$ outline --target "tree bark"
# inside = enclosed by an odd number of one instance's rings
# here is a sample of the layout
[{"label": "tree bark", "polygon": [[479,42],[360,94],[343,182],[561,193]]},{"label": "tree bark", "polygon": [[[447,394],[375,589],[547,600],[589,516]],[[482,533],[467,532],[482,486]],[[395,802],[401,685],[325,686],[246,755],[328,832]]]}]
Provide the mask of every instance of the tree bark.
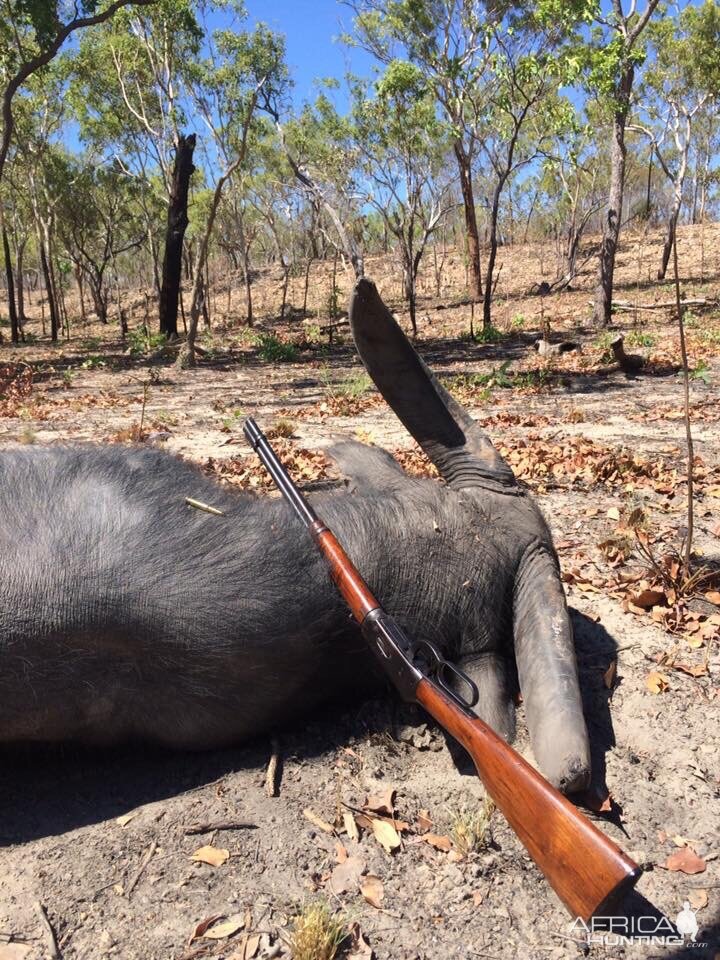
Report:
[{"label": "tree bark", "polygon": [[8,309],[11,326],[11,338],[13,343],[16,344],[20,342],[20,331],[18,321],[18,316],[16,306],[13,271],[7,232],[4,222],[2,222],[1,230],[7,285]]},{"label": "tree bark", "polygon": [[27,321],[25,310],[24,266],[24,253],[27,241],[27,236],[17,241],[16,252],[16,296],[18,319],[21,337],[24,339],[23,329]]},{"label": "tree bark", "polygon": [[74,274],[78,290],[81,320],[83,325],[87,325],[87,316],[85,306],[84,288],[83,271],[80,264],[76,263],[74,269]]},{"label": "tree bark", "polygon": [[196,140],[195,134],[179,135],[175,156],[168,211],[159,308],[160,318],[160,332],[171,338],[177,337],[178,300],[181,281],[182,256],[184,235],[188,224],[187,206],[190,179],[194,168],[192,161]]},{"label": "tree bark", "polygon": [[[488,330],[492,326],[491,309],[494,290],[493,285],[493,278],[498,246],[497,231],[499,212],[500,199],[508,174],[500,176],[496,184],[494,192],[489,225],[490,229],[489,241],[490,247],[485,277],[485,288],[483,300],[483,329]],[[512,162],[512,155],[509,160]]]},{"label": "tree bark", "polygon": [[40,258],[46,293],[47,294],[51,325],[51,340],[57,343],[59,326],[57,305],[53,280],[49,266],[47,253],[43,239],[40,240]]},{"label": "tree bark", "polygon": [[464,211],[467,243],[467,250],[471,277],[469,294],[472,299],[479,300],[482,296],[482,278],[480,246],[472,182],[471,162],[460,140],[456,140],[454,144],[454,151],[458,166]]},{"label": "tree bark", "polygon": [[250,328],[253,324],[252,280],[249,253],[250,247],[250,243],[243,238],[242,243],[243,265],[243,275],[246,297],[246,322]]},{"label": "tree bark", "polygon": [[594,304],[594,324],[600,328],[608,326],[611,321],[611,314],[615,261],[620,231],[624,188],[626,158],[625,129],[629,106],[629,100],[634,78],[634,65],[628,64],[622,74],[618,90],[618,109],[614,112],[611,148],[611,171],[607,213],[604,225],[599,261],[599,271]]}]

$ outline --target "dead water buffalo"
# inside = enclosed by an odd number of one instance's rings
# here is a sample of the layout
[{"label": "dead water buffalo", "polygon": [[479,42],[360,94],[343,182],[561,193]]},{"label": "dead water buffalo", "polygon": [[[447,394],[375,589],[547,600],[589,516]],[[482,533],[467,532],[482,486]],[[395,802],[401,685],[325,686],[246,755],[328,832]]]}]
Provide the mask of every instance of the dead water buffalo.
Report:
[{"label": "dead water buffalo", "polygon": [[[193,466],[153,449],[108,446],[8,448],[0,458],[0,741],[79,739],[100,744],[136,737],[182,748],[208,748],[236,741],[297,719],[321,701],[363,693],[377,683],[369,654],[309,537],[282,501],[256,497],[219,486]],[[382,394],[437,467],[444,482],[409,478],[387,453],[356,443],[340,443],[331,451],[353,484],[347,492],[319,495],[313,501],[387,608],[411,633],[434,641],[476,681],[480,691],[478,713],[508,739],[514,732],[514,689],[518,678],[535,754],[546,777],[566,791],[585,787],[589,773],[589,749],[579,692],[572,632],[550,534],[540,512],[478,425],[432,378],[368,280],[361,280],[354,291],[350,318],[359,353]],[[188,496],[223,509],[223,518],[187,508]]]}]

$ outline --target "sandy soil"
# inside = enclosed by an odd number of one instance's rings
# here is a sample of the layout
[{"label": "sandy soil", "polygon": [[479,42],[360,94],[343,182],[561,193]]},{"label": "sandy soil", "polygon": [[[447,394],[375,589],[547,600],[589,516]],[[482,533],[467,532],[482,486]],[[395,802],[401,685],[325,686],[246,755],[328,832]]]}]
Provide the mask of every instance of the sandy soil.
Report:
[{"label": "sandy soil", "polygon": [[[553,268],[551,252],[530,245],[504,252],[496,323],[505,334],[498,343],[480,344],[458,338],[469,325],[469,306],[459,306],[462,263],[450,252],[439,298],[429,269],[423,285],[419,350],[483,423],[536,494],[556,536],[575,627],[586,708],[595,756],[595,796],[611,791],[612,811],[589,814],[645,867],[632,909],[675,917],[687,898],[696,910],[701,946],[587,945],[499,814],[493,815],[486,844],[462,857],[423,840],[422,810],[428,812],[434,834],[449,836],[459,807],[480,805],[484,791],[463,758],[419,713],[388,700],[346,705],[279,733],[279,795],[267,797],[264,773],[274,746],[266,740],[207,754],[175,754],[135,747],[99,752],[73,747],[3,748],[0,798],[0,960],[51,957],[40,901],[66,960],[287,956],[294,914],[319,895],[361,930],[377,960],[486,957],[720,957],[720,650],[712,618],[720,614],[710,580],[670,616],[671,597],[651,606],[635,603],[643,589],[641,560],[627,546],[627,515],[640,504],[656,561],[681,545],[686,520],[685,451],[677,334],[667,311],[618,314],[617,325],[650,361],[631,379],[602,357],[608,345],[587,327],[590,266],[573,291],[541,299],[526,292]],[[0,436],[3,442],[125,441],[142,422],[144,440],[202,463],[243,465],[242,416],[253,413],[267,427],[282,421],[297,450],[315,451],[330,434],[357,436],[406,455],[412,443],[378,397],[360,390],[359,367],[346,334],[327,337],[273,317],[279,281],[268,273],[256,285],[260,329],[301,345],[292,363],[269,363],[243,326],[240,292],[217,296],[214,328],[202,340],[206,353],[196,371],[178,372],[165,357],[134,356],[100,325],[75,326],[72,340],[53,347],[41,338],[17,350],[0,346],[0,365],[29,363],[33,377],[0,398]],[[718,397],[720,312],[710,307],[688,317],[697,483],[695,549],[709,571],[720,561],[720,474]],[[681,233],[684,296],[716,298],[720,289],[720,227]],[[618,297],[636,304],[670,300],[672,288],[652,283],[660,236],[638,236],[622,249]],[[367,828],[357,841],[344,832],[342,814],[390,788],[395,790],[395,817],[410,824],[396,852],[387,854]],[[556,334],[579,342],[583,349],[546,362],[530,349],[544,318]],[[379,909],[361,896],[359,879],[337,884],[337,866],[347,855],[361,874],[379,877],[385,893]],[[226,939],[190,938],[204,918],[239,915],[243,926]],[[398,296],[393,265],[383,261],[371,265],[389,299]],[[190,859],[203,844],[227,850],[230,858],[217,867]],[[310,301],[313,310],[323,303],[330,266],[318,265]],[[670,869],[682,850],[694,851],[697,874]],[[231,828],[188,834],[191,826],[219,823]],[[521,716],[517,747],[531,757]],[[257,483],[249,461],[235,481]],[[293,281],[290,303],[302,302],[300,279]],[[371,956],[359,946],[347,943],[351,956]],[[664,678],[654,693],[651,673]]]}]

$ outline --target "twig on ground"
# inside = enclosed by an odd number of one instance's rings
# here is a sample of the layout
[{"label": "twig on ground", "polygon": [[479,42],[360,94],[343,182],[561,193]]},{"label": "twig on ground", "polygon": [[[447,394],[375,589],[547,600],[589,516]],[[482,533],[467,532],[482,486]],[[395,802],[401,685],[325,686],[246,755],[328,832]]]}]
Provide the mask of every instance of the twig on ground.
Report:
[{"label": "twig on ground", "polygon": [[43,929],[48,946],[51,960],[61,960],[61,955],[58,946],[56,935],[53,927],[48,917],[46,909],[39,899],[36,903],[36,907]]},{"label": "twig on ground", "polygon": [[279,756],[279,741],[274,737],[271,741],[271,755],[266,772],[265,783],[265,791],[268,797],[272,797],[277,796],[278,784],[277,780],[278,776]]},{"label": "twig on ground", "polygon": [[183,833],[187,836],[213,832],[218,831],[246,829],[257,829],[256,825],[251,823],[234,821],[213,822],[196,824],[185,828]]},{"label": "twig on ground", "polygon": [[156,850],[157,844],[154,839],[150,844],[142,858],[140,865],[138,869],[126,888],[125,893],[126,898],[129,898],[132,892],[143,874]]}]

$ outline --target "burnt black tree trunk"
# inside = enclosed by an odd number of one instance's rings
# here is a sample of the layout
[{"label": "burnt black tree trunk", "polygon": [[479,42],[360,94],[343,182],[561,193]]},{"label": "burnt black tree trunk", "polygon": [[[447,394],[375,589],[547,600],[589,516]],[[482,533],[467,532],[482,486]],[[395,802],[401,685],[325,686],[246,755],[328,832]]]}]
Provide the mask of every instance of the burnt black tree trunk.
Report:
[{"label": "burnt black tree trunk", "polygon": [[160,332],[169,337],[177,337],[177,322],[184,234],[188,224],[187,205],[190,178],[194,169],[192,159],[196,141],[196,135],[180,136],[177,144],[169,202],[159,307],[160,319]]},{"label": "burnt black tree trunk", "polygon": [[2,225],[2,240],[6,274],[8,303],[8,309],[11,326],[11,338],[13,343],[19,343],[20,335],[16,305],[13,271],[8,238],[6,229],[4,223]]}]

